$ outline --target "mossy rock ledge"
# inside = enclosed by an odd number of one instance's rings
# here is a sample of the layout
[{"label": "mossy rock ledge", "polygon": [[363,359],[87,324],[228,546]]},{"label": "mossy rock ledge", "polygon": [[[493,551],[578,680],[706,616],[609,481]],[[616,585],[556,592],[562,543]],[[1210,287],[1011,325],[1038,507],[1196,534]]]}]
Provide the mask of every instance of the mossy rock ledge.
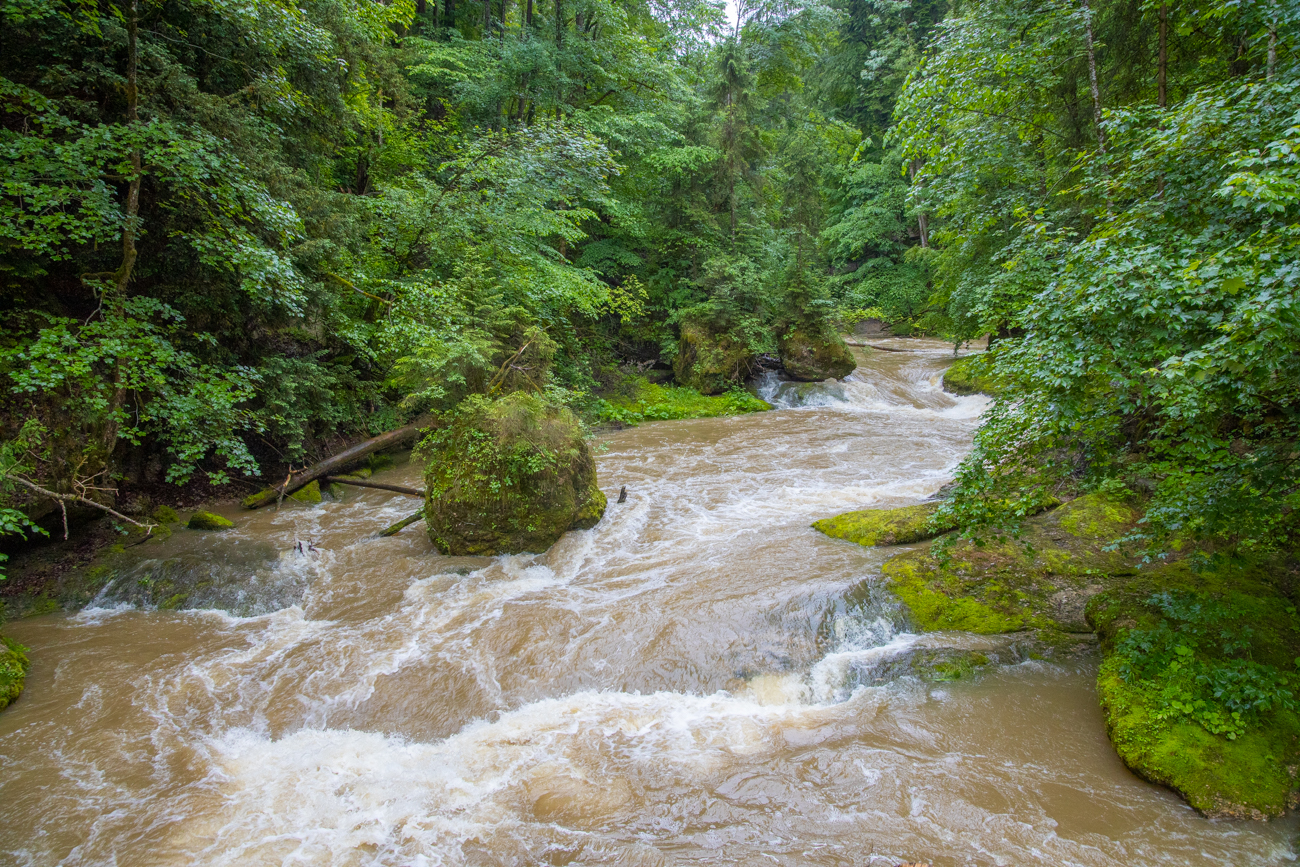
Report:
[{"label": "mossy rock ledge", "polygon": [[493,401],[478,397],[467,399],[452,422],[429,438],[424,447],[427,454],[425,523],[431,540],[442,554],[485,555],[546,551],[568,530],[589,529],[602,518],[607,499],[597,486],[596,466],[577,420],[569,410],[529,393],[517,392]]},{"label": "mossy rock ledge", "polygon": [[11,639],[0,635],[0,711],[5,708],[19,697],[23,691],[25,679],[30,669],[30,664],[24,647]]},{"label": "mossy rock ledge", "polygon": [[949,530],[950,526],[931,528],[931,518],[939,507],[939,503],[924,503],[916,505],[891,509],[871,509],[848,512],[829,518],[816,521],[811,526],[828,536],[843,539],[864,546],[889,546],[924,541]]},{"label": "mossy rock ledge", "polygon": [[949,393],[965,396],[979,394],[995,397],[1001,393],[1002,389],[997,379],[993,376],[991,368],[992,360],[985,352],[962,357],[953,362],[942,376],[942,388]]},{"label": "mossy rock ledge", "polygon": [[[1070,634],[1094,630],[1104,651],[1097,686],[1109,736],[1123,762],[1140,777],[1173,788],[1200,812],[1215,817],[1258,818],[1277,816],[1300,803],[1300,618],[1286,593],[1285,568],[1270,562],[1240,562],[1214,569],[1193,570],[1187,556],[1151,566],[1118,542],[1139,518],[1139,511],[1128,501],[1092,493],[1026,520],[1019,539],[954,542],[940,555],[928,544],[892,557],[881,567],[887,584],[908,609],[916,626],[923,631],[955,630],[985,634],[1033,631],[1047,644],[1070,641]],[[881,539],[889,510],[881,510],[861,537]]]},{"label": "mossy rock ledge", "polygon": [[719,394],[741,384],[750,371],[755,356],[746,344],[724,334],[718,334],[700,324],[683,322],[680,329],[677,354],[673,363],[674,376],[679,385],[694,389],[705,395]]},{"label": "mossy rock ledge", "polygon": [[805,381],[819,381],[832,378],[839,379],[850,375],[856,367],[856,361],[841,337],[833,333],[821,333],[801,326],[778,338],[779,355],[786,373],[794,379]]}]

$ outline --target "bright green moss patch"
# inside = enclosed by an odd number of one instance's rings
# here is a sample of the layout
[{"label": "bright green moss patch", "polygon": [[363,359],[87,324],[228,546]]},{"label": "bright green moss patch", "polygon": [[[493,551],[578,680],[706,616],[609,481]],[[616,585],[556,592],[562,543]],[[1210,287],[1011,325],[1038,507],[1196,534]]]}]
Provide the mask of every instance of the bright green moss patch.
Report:
[{"label": "bright green moss patch", "polygon": [[1137,521],[1138,512],[1121,500],[1094,493],[1080,497],[1066,504],[1059,510],[1058,521],[1062,529],[1078,538],[1112,540],[1117,538]]},{"label": "bright green moss patch", "polygon": [[30,663],[23,646],[4,636],[0,636],[0,710],[2,710],[19,697],[23,690],[25,680],[30,668]]},{"label": "bright green moss patch", "polygon": [[188,528],[193,530],[216,531],[228,529],[235,526],[234,522],[213,513],[205,511],[197,511],[192,515],[187,524]]},{"label": "bright green moss patch", "polygon": [[319,481],[312,481],[312,482],[288,496],[290,498],[299,502],[310,504],[321,504],[323,497]]},{"label": "bright green moss patch", "polygon": [[627,394],[599,400],[596,407],[597,420],[633,425],[650,420],[705,418],[743,414],[771,409],[771,405],[738,387],[718,395],[706,395],[692,388],[663,386],[638,378],[626,384]]},{"label": "bright green moss patch", "polygon": [[997,396],[1003,390],[991,372],[991,358],[982,353],[963,357],[956,360],[944,374],[942,382],[945,390],[959,395],[982,394]]},{"label": "bright green moss patch", "polygon": [[1293,712],[1278,711],[1260,726],[1233,739],[1211,733],[1197,723],[1167,717],[1158,696],[1148,688],[1125,681],[1120,674],[1124,662],[1113,654],[1104,661],[1098,679],[1099,696],[1107,721],[1108,734],[1124,764],[1147,780],[1171,787],[1183,795],[1191,806],[1208,815],[1259,818],[1281,815],[1289,806],[1296,781],[1287,766],[1294,764],[1300,721]]},{"label": "bright green moss patch", "polygon": [[[1120,552],[1105,548],[1130,525],[1116,521],[1107,524],[1095,516],[1117,516],[1119,505],[1094,493],[1027,520],[1020,538],[989,539],[980,544],[970,541],[955,542],[941,555],[927,548],[898,555],[885,563],[882,569],[892,589],[909,608],[918,626],[925,630],[957,629],[986,634],[1032,629],[1070,632],[1087,630],[1083,605],[1112,575],[1131,573],[1137,567]],[[1105,530],[1101,535],[1089,535],[1089,529]]]},{"label": "bright green moss patch", "polygon": [[811,526],[826,535],[847,540],[863,546],[885,546],[911,543],[931,538],[951,528],[947,526],[936,528],[931,527],[931,518],[938,507],[938,503],[925,503],[917,505],[892,509],[872,509],[848,512],[829,518],[816,521]]},{"label": "bright green moss patch", "polygon": [[1296,662],[1300,647],[1295,608],[1273,584],[1267,564],[1238,564],[1197,573],[1182,562],[1123,578],[1089,602],[1088,616],[1102,638],[1106,657],[1097,683],[1111,738],[1124,762],[1141,776],[1180,791],[1194,807],[1210,815],[1260,817],[1281,815],[1292,802],[1300,753],[1300,678]]}]

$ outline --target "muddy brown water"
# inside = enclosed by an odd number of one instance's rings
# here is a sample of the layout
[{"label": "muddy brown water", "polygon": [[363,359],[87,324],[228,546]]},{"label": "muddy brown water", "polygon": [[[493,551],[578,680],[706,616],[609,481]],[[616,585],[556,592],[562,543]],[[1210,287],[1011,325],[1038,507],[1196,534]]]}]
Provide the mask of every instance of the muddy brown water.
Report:
[{"label": "muddy brown water", "polygon": [[[10,623],[6,631],[33,650],[27,693],[0,717],[0,864],[30,865],[509,865],[564,864],[891,865],[910,859],[948,865],[1273,865],[1295,860],[1295,821],[1252,824],[1203,820],[1172,794],[1131,776],[1107,744],[1094,690],[1095,660],[1007,665],[950,685],[882,675],[888,662],[923,646],[983,647],[975,636],[913,636],[899,607],[874,585],[884,553],[821,537],[808,522],[852,508],[912,504],[937,491],[967,449],[985,399],[947,396],[937,385],[951,348],[939,343],[893,341],[903,352],[870,352],[847,383],[762,385],[780,410],[738,418],[656,423],[606,436],[598,467],[603,489],[630,493],[594,530],[568,534],[548,555],[474,559],[439,558],[418,526],[387,540],[372,535],[413,508],[410,500],[376,491],[350,492],[345,502],[232,515],[239,527],[225,535],[182,531],[149,552],[89,610]],[[166,570],[186,572],[208,610],[160,611],[129,603]],[[418,483],[415,466],[382,473],[390,481]]]}]

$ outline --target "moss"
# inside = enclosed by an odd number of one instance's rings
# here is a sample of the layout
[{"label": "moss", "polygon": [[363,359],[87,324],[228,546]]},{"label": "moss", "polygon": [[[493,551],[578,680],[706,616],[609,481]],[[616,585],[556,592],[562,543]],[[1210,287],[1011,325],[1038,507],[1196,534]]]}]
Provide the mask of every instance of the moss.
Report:
[{"label": "moss", "polygon": [[888,546],[922,541],[938,535],[951,527],[931,529],[930,520],[938,508],[939,503],[925,503],[917,505],[892,509],[872,509],[848,512],[829,518],[816,521],[811,526],[826,535],[850,541],[863,546]]},{"label": "moss", "polygon": [[205,511],[197,511],[192,515],[187,524],[188,528],[193,530],[214,531],[219,531],[231,528],[235,526],[234,522],[213,513]]},{"label": "moss", "polygon": [[[882,568],[891,588],[910,609],[918,626],[925,630],[957,629],[986,634],[1032,629],[1070,633],[1088,628],[1084,618],[1084,603],[1112,574],[1131,574],[1136,567],[1122,552],[1106,550],[1115,539],[1112,534],[1087,535],[1089,528],[1121,533],[1128,525],[1098,518],[1118,516],[1123,505],[1095,493],[1026,520],[1021,537],[956,542],[940,554],[928,547],[898,555],[887,561]],[[1137,516],[1132,510],[1122,513],[1132,520]]]},{"label": "moss", "polygon": [[567,530],[593,527],[604,513],[606,498],[597,486],[595,464],[577,421],[569,410],[536,396],[519,391],[494,401],[476,397],[464,402],[451,424],[433,434],[423,447],[430,460],[426,476],[425,523],[432,541],[441,552],[452,554],[495,554],[545,551]]},{"label": "moss", "polygon": [[632,425],[649,420],[707,418],[743,414],[771,409],[770,404],[740,389],[734,389],[721,395],[706,395],[689,388],[658,385],[637,376],[624,384],[625,395],[609,396],[597,405],[597,418],[602,421],[611,421]]},{"label": "moss", "polygon": [[323,498],[321,488],[319,482],[315,480],[297,491],[289,495],[289,499],[308,504],[318,504],[322,502]]},{"label": "moss", "polygon": [[1119,538],[1127,528],[1133,525],[1139,517],[1137,511],[1123,500],[1095,493],[1080,497],[1063,506],[1058,515],[1058,523],[1065,531],[1078,538],[1105,540],[1109,541]]},{"label": "moss", "polygon": [[[1300,636],[1293,607],[1274,581],[1283,571],[1267,561],[1228,562],[1197,572],[1184,560],[1120,577],[1088,604],[1088,618],[1101,637],[1105,657],[1097,683],[1110,737],[1125,764],[1145,779],[1172,787],[1206,815],[1257,818],[1281,815],[1295,799],[1300,749],[1300,723],[1296,699],[1300,684],[1294,660],[1300,653]],[[1232,695],[1243,671],[1267,678],[1268,688]],[[1256,711],[1234,700],[1262,696],[1266,700]]]},{"label": "moss", "polygon": [[786,373],[796,380],[817,381],[848,376],[856,367],[856,361],[841,337],[833,332],[816,330],[807,326],[800,326],[779,337],[778,348],[781,361]]},{"label": "moss", "polygon": [[961,357],[954,362],[944,374],[942,382],[944,390],[959,395],[982,394],[997,396],[1004,390],[990,370],[992,358],[983,353]]},{"label": "moss", "polygon": [[176,511],[171,507],[164,505],[159,505],[151,513],[150,517],[152,521],[162,526],[178,523],[180,519]]},{"label": "moss", "polygon": [[26,654],[28,649],[8,638],[0,635],[0,710],[2,710],[18,698],[23,690],[26,677],[30,669],[30,662]]},{"label": "moss", "polygon": [[749,373],[754,356],[747,344],[726,334],[719,334],[699,323],[685,322],[681,325],[678,344],[678,353],[672,365],[677,383],[706,395],[716,395],[739,385]]},{"label": "moss", "polygon": [[373,474],[371,469],[367,467],[363,467],[358,469],[352,470],[345,474],[338,475],[338,478],[357,480],[365,480],[370,478]]},{"label": "moss", "polygon": [[1213,734],[1194,722],[1163,719],[1150,691],[1126,682],[1120,675],[1121,660],[1113,655],[1104,660],[1098,679],[1098,690],[1110,738],[1124,764],[1145,779],[1174,788],[1196,809],[1210,816],[1261,818],[1282,815],[1290,804],[1297,783],[1291,770],[1297,759],[1297,743],[1300,739],[1300,718],[1287,710],[1273,713],[1260,728],[1233,739]]}]

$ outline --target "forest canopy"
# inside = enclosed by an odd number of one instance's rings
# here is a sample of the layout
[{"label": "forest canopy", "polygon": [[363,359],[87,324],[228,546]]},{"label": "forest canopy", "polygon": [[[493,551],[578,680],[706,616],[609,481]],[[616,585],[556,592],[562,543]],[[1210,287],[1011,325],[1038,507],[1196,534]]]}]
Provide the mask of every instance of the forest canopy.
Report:
[{"label": "forest canopy", "polygon": [[[1158,548],[1189,536],[1265,548],[1290,539],[1298,480],[1297,244],[1300,239],[1300,78],[1294,48],[1300,10],[1282,0],[962,0],[771,0],[739,3],[733,18],[707,0],[116,0],[0,0],[0,276],[5,327],[0,345],[0,530],[13,535],[51,529],[58,504],[21,483],[106,498],[112,490],[262,480],[425,414],[446,417],[468,397],[499,387],[502,364],[526,351],[543,354],[547,377],[528,385],[588,418],[629,372],[669,371],[685,334],[703,335],[745,360],[779,352],[784,335],[841,330],[866,317],[957,343],[990,335],[995,376],[1003,386],[946,510],[968,528],[1006,528],[1063,490],[1127,489],[1151,496],[1140,534]],[[742,363],[718,387],[740,387]]]}]

